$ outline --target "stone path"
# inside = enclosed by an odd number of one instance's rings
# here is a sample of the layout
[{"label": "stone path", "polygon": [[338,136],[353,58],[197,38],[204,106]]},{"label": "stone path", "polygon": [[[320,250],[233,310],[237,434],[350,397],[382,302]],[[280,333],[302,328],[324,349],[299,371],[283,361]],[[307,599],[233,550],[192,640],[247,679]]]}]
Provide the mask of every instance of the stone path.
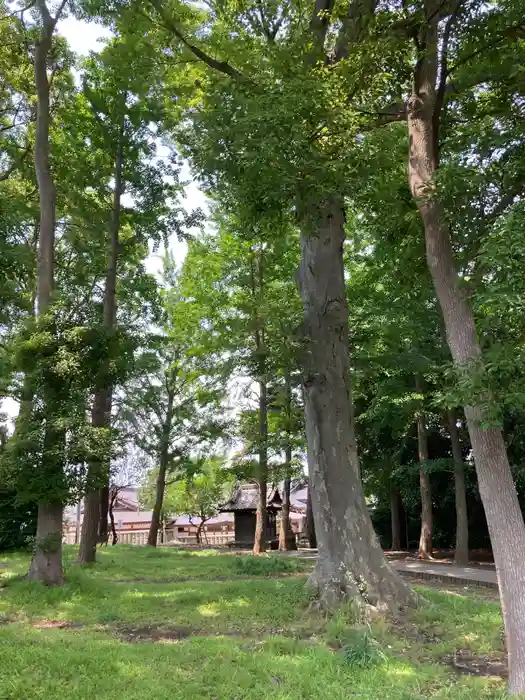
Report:
[{"label": "stone path", "polygon": [[497,588],[497,579],[495,570],[475,567],[461,567],[445,563],[401,559],[403,560],[394,560],[390,562],[402,575],[440,581],[445,581],[449,580],[458,583],[466,585],[473,585],[493,588]]},{"label": "stone path", "polygon": [[[409,577],[438,581],[442,582],[451,581],[458,584],[479,586],[497,589],[497,579],[495,570],[489,566],[485,568],[471,566],[461,567],[448,563],[437,561],[422,561],[409,558],[394,559],[387,555],[391,565],[403,575]],[[295,555],[305,559],[314,559],[317,555],[317,550],[302,550],[283,554]]]}]

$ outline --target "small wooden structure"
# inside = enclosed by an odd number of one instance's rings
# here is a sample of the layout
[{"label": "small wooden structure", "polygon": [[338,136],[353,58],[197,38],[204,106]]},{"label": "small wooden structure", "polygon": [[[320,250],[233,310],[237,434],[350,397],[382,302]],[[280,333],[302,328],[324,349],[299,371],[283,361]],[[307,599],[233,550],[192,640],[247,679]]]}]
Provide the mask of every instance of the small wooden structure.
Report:
[{"label": "small wooden structure", "polygon": [[[230,500],[220,508],[220,512],[234,512],[234,526],[235,536],[233,545],[242,548],[250,548],[254,546],[256,523],[256,513],[259,494],[258,484],[253,483],[239,485]],[[278,541],[277,524],[277,512],[281,509],[282,501],[278,490],[274,488],[268,491],[267,504],[267,519],[265,537],[268,548],[277,548]]]}]

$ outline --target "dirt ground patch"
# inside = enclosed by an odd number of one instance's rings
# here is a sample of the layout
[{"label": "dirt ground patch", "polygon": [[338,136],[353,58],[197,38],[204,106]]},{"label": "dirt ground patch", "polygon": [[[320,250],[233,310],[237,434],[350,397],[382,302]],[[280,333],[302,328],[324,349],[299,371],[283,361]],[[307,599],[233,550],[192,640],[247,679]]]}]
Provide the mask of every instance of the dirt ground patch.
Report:
[{"label": "dirt ground patch", "polygon": [[180,626],[159,626],[146,624],[133,626],[129,625],[121,625],[114,628],[109,628],[118,639],[127,643],[156,642],[173,642],[182,641],[194,636],[205,637],[229,637],[249,641],[253,647],[254,640],[257,646],[264,643],[264,639],[276,636],[282,636],[303,641],[314,639],[311,632],[294,631],[282,629],[268,629],[263,633],[252,632],[233,629],[229,630],[212,632],[208,630]]},{"label": "dirt ground patch", "polygon": [[86,626],[82,623],[75,622],[64,620],[55,620],[45,619],[34,622],[31,626],[38,629],[80,629]]},{"label": "dirt ground patch", "polygon": [[159,627],[147,625],[139,626],[120,626],[115,631],[115,635],[121,640],[129,643],[152,642],[174,642],[186,639],[193,635],[199,633],[186,627]]},{"label": "dirt ground patch", "polygon": [[457,649],[452,657],[447,657],[443,660],[452,666],[458,673],[476,676],[486,676],[504,679],[508,677],[508,671],[507,660],[504,654],[488,656],[481,656],[473,654],[471,651],[463,649]]},{"label": "dirt ground patch", "polygon": [[495,601],[499,601],[499,594],[497,589],[473,584],[471,585],[466,585],[463,583],[456,583],[452,580],[443,581],[439,580],[431,581],[433,580],[420,578],[415,574],[403,576],[408,580],[410,584],[424,587],[460,595],[474,596],[480,599],[491,602]]},{"label": "dirt ground patch", "polygon": [[188,583],[192,584],[199,583],[233,583],[258,580],[265,581],[272,579],[286,579],[307,578],[308,572],[300,572],[280,573],[269,573],[265,575],[241,576],[222,576],[204,579],[200,579],[188,577],[152,578],[144,577],[140,577],[129,579],[118,579],[113,582],[121,585],[129,585],[141,583],[150,584],[169,584]]}]

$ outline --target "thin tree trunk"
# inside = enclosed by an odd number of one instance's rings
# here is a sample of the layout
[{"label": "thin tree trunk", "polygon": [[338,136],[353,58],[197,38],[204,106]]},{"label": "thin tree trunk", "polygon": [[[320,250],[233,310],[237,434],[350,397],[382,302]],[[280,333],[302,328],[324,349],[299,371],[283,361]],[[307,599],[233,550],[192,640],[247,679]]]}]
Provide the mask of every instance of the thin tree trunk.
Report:
[{"label": "thin tree trunk", "polygon": [[99,508],[99,495],[97,489],[90,489],[87,493],[84,499],[84,516],[82,522],[78,561],[83,564],[93,563],[95,560],[95,553],[98,540]]},{"label": "thin tree trunk", "polygon": [[162,510],[165,491],[166,473],[166,467],[162,463],[159,467],[156,484],[156,496],[150,526],[148,533],[147,545],[153,547],[157,547],[158,535],[159,529],[161,525]]},{"label": "thin tree trunk", "polygon": [[[55,18],[51,16],[44,0],[37,0],[36,5],[42,24],[34,55],[34,73],[37,101],[34,155],[35,170],[38,184],[40,217],[37,270],[37,313],[40,318],[44,317],[50,309],[54,287],[54,263],[56,204],[56,192],[50,166],[50,148],[49,144],[50,122],[50,87],[47,75],[48,57],[52,49],[52,40],[54,29],[65,4],[60,5]],[[42,499],[38,505],[37,528],[35,550],[28,573],[29,578],[50,585],[59,585],[63,584],[62,551],[63,504],[52,493],[48,499]],[[53,428],[46,427],[43,459],[48,462],[63,436]],[[64,478],[62,461],[56,458],[53,468],[56,473],[49,475],[53,482]],[[49,411],[49,404],[44,395],[44,403]]]},{"label": "thin tree trunk", "polygon": [[[117,304],[116,285],[117,281],[120,225],[121,225],[121,201],[123,190],[123,160],[124,116],[122,116],[115,163],[115,178],[113,208],[110,229],[110,240],[104,302],[104,325],[109,337],[114,331],[116,322]],[[113,386],[109,384],[95,396],[94,405],[93,426],[110,429],[113,392]],[[100,489],[100,517],[98,531],[100,542],[107,542],[108,537],[109,475],[109,461],[105,466],[103,477],[105,482]]]},{"label": "thin tree trunk", "polygon": [[313,515],[311,493],[311,488],[309,483],[307,494],[307,502],[305,524],[305,529],[310,549],[317,549],[317,541],[315,529],[315,525]]},{"label": "thin tree trunk", "polygon": [[258,360],[259,404],[258,467],[257,479],[258,487],[258,499],[256,513],[256,523],[253,550],[254,555],[265,552],[267,547],[267,531],[268,527],[267,504],[268,458],[268,406],[266,372],[266,355],[264,327],[259,317],[258,308],[262,306],[264,295],[264,270],[263,253],[261,249],[258,256],[257,282],[255,273],[253,257],[251,263],[252,302],[254,306],[255,346]]},{"label": "thin tree trunk", "polygon": [[305,348],[303,357],[305,413],[310,488],[319,553],[315,571],[309,580],[317,588],[322,607],[330,608],[346,597],[359,602],[393,608],[416,604],[415,594],[387,562],[374,531],[366,503],[361,481],[356,442],[351,419],[351,401],[348,378],[349,368],[348,311],[343,267],[344,219],[343,201],[337,197],[329,197],[322,203],[299,202],[299,219],[301,223],[301,246],[300,291],[304,309]]},{"label": "thin tree trunk", "polygon": [[112,537],[112,546],[116,545],[118,541],[118,536],[116,531],[114,515],[113,511],[116,498],[116,493],[114,496],[112,493],[109,502],[109,510],[108,508],[111,529]]},{"label": "thin tree trunk", "polygon": [[203,524],[202,518],[201,521],[198,526],[197,528],[196,535],[196,542],[199,546],[201,543],[201,534],[203,526],[204,522]]},{"label": "thin tree trunk", "polygon": [[469,563],[469,533],[464,464],[460,442],[457,427],[457,420],[455,411],[450,409],[447,414],[448,426],[451,442],[454,464],[455,501],[456,513],[456,533],[455,564],[466,567]]},{"label": "thin tree trunk", "polygon": [[[428,442],[425,413],[419,409],[417,419],[418,453],[420,465],[419,479],[420,483],[421,515],[420,538],[419,542],[418,557],[421,559],[428,559],[432,558],[432,536],[433,528],[432,495],[430,476],[427,470],[429,457],[428,446]],[[416,376],[416,390],[420,393],[422,392],[421,379]]]},{"label": "thin tree trunk", "polygon": [[285,388],[286,394],[285,401],[286,425],[287,441],[285,453],[285,477],[283,487],[281,516],[280,520],[279,541],[279,551],[295,550],[297,547],[295,537],[291,526],[290,515],[290,500],[292,459],[293,455],[292,450],[291,434],[292,426],[291,422],[292,418],[292,398],[290,374],[287,371],[285,381]]},{"label": "thin tree trunk", "polygon": [[[465,373],[474,369],[481,374],[485,372],[472,309],[458,277],[449,230],[441,203],[438,198],[433,180],[438,160],[435,145],[438,139],[436,113],[436,82],[438,43],[437,30],[437,12],[427,13],[432,18],[427,25],[423,51],[419,58],[414,78],[414,93],[408,104],[408,132],[410,145],[409,166],[409,183],[424,225],[427,261],[443,316],[448,346],[458,371]],[[490,421],[483,403],[473,403],[464,407],[475,463],[480,492],[485,511],[495,561],[505,628],[509,663],[509,692],[514,695],[525,694],[525,598],[523,591],[525,576],[525,526],[507,456],[501,428],[485,427]]]},{"label": "thin tree trunk", "polygon": [[175,391],[171,384],[171,379],[166,377],[168,399],[166,411],[165,420],[162,431],[162,441],[160,447],[160,452],[159,469],[156,484],[156,495],[148,537],[147,543],[149,546],[156,547],[158,538],[158,534],[161,523],[162,513],[166,484],[166,478],[170,457],[170,442],[173,417],[173,408]]},{"label": "thin tree trunk", "polygon": [[401,550],[401,520],[400,497],[399,491],[395,484],[391,482],[390,489],[391,521],[392,538],[391,545],[391,551],[397,551]]},{"label": "thin tree trunk", "polygon": [[78,546],[80,539],[80,530],[81,508],[81,501],[79,501],[76,506],[76,514],[75,531],[75,535],[74,544]]},{"label": "thin tree trunk", "polygon": [[[297,549],[295,537],[291,526],[290,515],[290,500],[291,480],[288,476],[284,481],[279,536],[279,551],[288,551]],[[290,460],[291,458],[291,449],[290,451]]]},{"label": "thin tree trunk", "polygon": [[[99,515],[97,531],[98,531],[97,537],[99,544],[107,544],[108,538],[108,525],[109,503],[109,488],[106,484],[99,488]],[[109,464],[105,465],[104,464],[105,470],[104,478],[109,478],[109,472],[110,468]]]},{"label": "thin tree trunk", "polygon": [[[89,461],[87,480],[89,484],[85,499],[85,510],[78,559],[81,564],[93,563],[96,558],[96,547],[98,542],[107,543],[108,537],[109,481],[109,460],[102,460],[97,457]],[[123,183],[122,179],[123,161],[123,123],[115,160],[115,181],[109,241],[106,277],[103,306],[103,324],[108,337],[113,333],[116,321],[117,304],[116,295],[117,268],[119,241],[121,201]],[[113,388],[107,379],[108,371],[108,362],[106,361],[101,369],[100,375],[105,386],[101,386],[94,396],[91,419],[93,427],[110,430],[111,424],[111,416]]]},{"label": "thin tree trunk", "polygon": [[258,500],[256,514],[256,526],[253,553],[258,554],[266,551],[267,545],[267,490],[268,468],[267,437],[268,433],[267,414],[267,386],[265,380],[259,381],[259,458],[257,479],[258,487]]}]

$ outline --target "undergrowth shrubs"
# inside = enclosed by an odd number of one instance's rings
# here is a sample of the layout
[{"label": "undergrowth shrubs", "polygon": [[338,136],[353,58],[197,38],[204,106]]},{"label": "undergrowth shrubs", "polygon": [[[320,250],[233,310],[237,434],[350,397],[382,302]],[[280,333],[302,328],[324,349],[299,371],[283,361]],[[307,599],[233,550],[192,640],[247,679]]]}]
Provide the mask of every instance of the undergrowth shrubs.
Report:
[{"label": "undergrowth shrubs", "polygon": [[345,663],[350,666],[361,668],[367,668],[377,665],[386,661],[386,657],[373,635],[369,625],[365,625],[358,627],[350,628],[346,633],[341,650]]},{"label": "undergrowth shrubs", "polygon": [[297,567],[294,562],[283,557],[267,556],[240,556],[234,560],[236,571],[247,576],[267,576],[284,573],[293,573],[297,571]]}]

